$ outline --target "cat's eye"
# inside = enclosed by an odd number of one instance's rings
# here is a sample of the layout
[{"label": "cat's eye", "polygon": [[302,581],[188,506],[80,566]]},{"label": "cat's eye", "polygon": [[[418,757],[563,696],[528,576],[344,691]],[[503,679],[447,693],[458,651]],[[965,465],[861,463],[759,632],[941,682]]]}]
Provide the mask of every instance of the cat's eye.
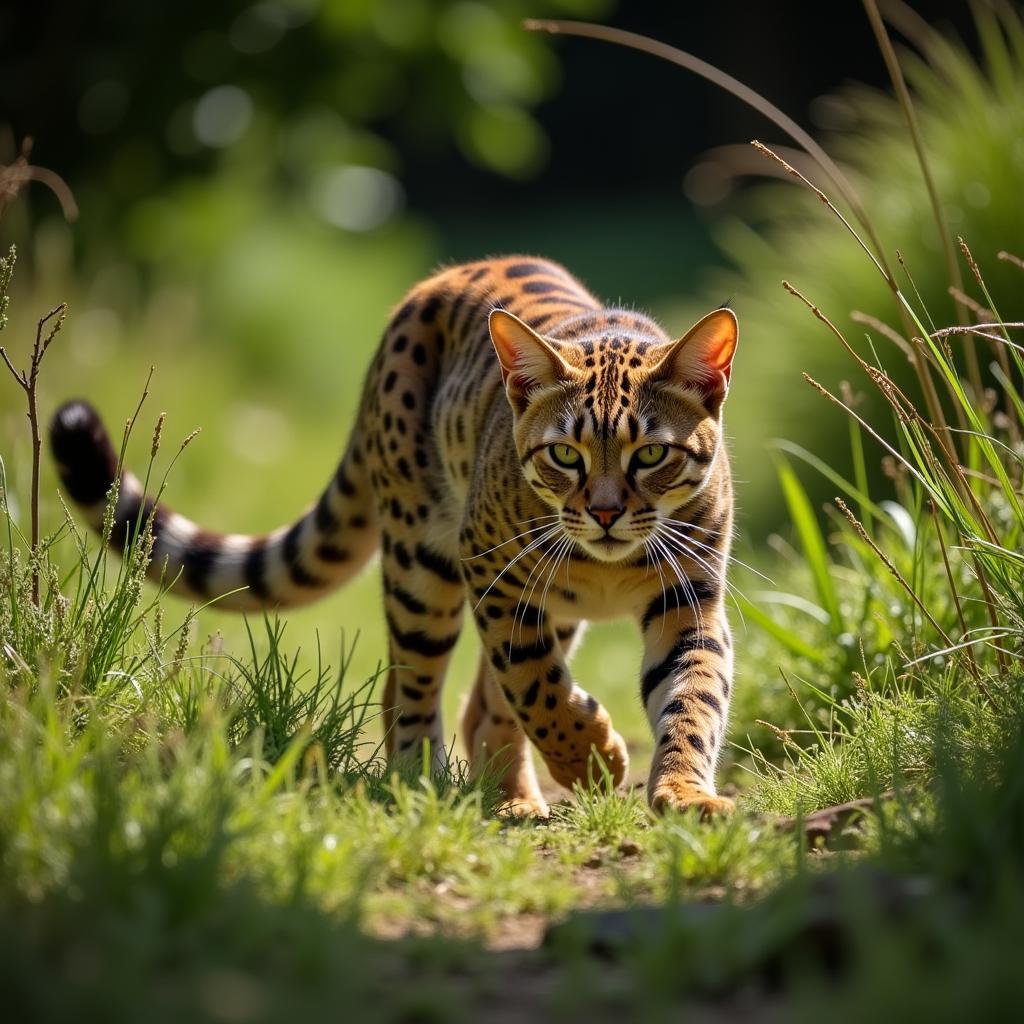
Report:
[{"label": "cat's eye", "polygon": [[648,444],[637,450],[634,456],[637,463],[643,467],[651,467],[661,462],[665,457],[667,453],[667,446],[662,444]]},{"label": "cat's eye", "polygon": [[574,448],[565,444],[552,444],[549,449],[552,457],[556,464],[564,467],[571,468],[578,466],[582,460],[581,454]]}]

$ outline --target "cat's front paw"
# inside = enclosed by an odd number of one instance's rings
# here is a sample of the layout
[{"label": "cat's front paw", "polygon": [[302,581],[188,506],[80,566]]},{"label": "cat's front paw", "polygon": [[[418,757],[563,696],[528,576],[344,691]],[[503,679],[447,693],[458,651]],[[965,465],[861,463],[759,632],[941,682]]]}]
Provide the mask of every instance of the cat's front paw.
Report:
[{"label": "cat's front paw", "polygon": [[688,783],[679,782],[669,777],[653,781],[649,789],[649,803],[654,813],[697,811],[703,821],[732,813],[734,807],[733,800],[721,797]]},{"label": "cat's front paw", "polygon": [[538,793],[536,796],[527,796],[511,797],[498,808],[499,815],[509,818],[532,818],[546,820],[550,815],[549,803]]},{"label": "cat's front paw", "polygon": [[626,744],[622,737],[609,726],[599,726],[592,737],[585,731],[581,733],[577,732],[574,741],[575,750],[567,754],[559,750],[541,751],[554,780],[566,788],[571,788],[576,782],[586,785],[603,782],[605,775],[602,763],[610,776],[613,786],[618,787],[625,779],[629,766],[629,756]]}]

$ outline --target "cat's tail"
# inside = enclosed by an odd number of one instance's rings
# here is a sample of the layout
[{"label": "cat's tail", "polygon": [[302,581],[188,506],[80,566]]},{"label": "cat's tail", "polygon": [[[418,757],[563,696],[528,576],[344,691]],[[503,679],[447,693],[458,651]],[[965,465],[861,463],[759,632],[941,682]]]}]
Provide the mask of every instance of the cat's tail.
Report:
[{"label": "cat's tail", "polygon": [[[121,549],[150,516],[155,540],[148,576],[171,585],[173,591],[198,601],[218,598],[217,607],[244,610],[301,605],[313,601],[351,579],[377,549],[379,538],[375,507],[357,431],[336,472],[317,502],[293,523],[263,535],[227,534],[208,531],[146,495],[137,477],[125,470],[121,475],[110,545]],[[71,401],[59,408],[50,426],[51,449],[67,494],[84,512],[91,527],[100,531],[108,494],[117,474],[118,458],[98,413],[84,401]],[[264,478],[253,486],[255,497],[269,485]]]}]

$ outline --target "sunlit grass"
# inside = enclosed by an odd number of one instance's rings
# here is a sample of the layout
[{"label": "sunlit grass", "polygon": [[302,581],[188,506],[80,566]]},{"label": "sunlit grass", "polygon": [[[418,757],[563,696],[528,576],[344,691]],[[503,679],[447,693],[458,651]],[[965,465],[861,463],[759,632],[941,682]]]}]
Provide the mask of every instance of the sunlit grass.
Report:
[{"label": "sunlit grass", "polygon": [[[579,1014],[594,1005],[669,1017],[691,995],[788,998],[808,1010],[827,978],[847,999],[836,1020],[909,1013],[929,999],[931,1019],[1005,1010],[1021,929],[1022,713],[1024,404],[1016,329],[986,283],[992,252],[961,254],[990,324],[973,335],[995,395],[982,394],[949,345],[964,337],[916,292],[884,282],[898,309],[891,325],[875,319],[867,344],[853,344],[807,296],[801,313],[877,397],[870,413],[847,390],[812,381],[824,416],[835,416],[852,449],[849,474],[801,444],[779,442],[774,456],[788,527],[734,572],[738,666],[729,779],[740,782],[736,815],[705,824],[689,814],[653,818],[639,788],[612,793],[608,780],[574,790],[545,823],[504,819],[493,779],[472,780],[456,746],[444,767],[391,771],[380,756],[378,706],[384,641],[378,582],[372,571],[328,602],[280,621],[193,610],[142,582],[149,538],[142,534],[122,561],[76,535],[45,480],[47,536],[36,558],[43,591],[36,607],[24,533],[25,451],[19,441],[6,459],[0,586],[0,979],[23,1016],[99,1016],[252,1021],[379,1001],[385,1020],[476,1019],[455,996],[469,940],[536,944],[547,924],[583,907],[629,909],[611,922],[575,918],[544,954],[544,1001]],[[166,393],[190,394],[184,413],[217,408],[210,430],[177,465],[166,500],[215,528],[262,529],[293,516],[330,470],[347,423],[328,439],[319,405],[259,407],[232,357],[191,340],[170,354]],[[609,707],[643,777],[650,741],[636,690],[639,638],[623,623],[591,632],[574,662],[578,675]],[[288,319],[275,289],[323,287],[315,244],[278,273],[267,237],[245,236],[267,288],[250,307],[238,291],[223,313],[233,330],[253,330],[263,373],[292,363],[272,340]],[[99,360],[90,379],[75,356],[54,365],[48,389],[90,388],[103,377],[114,423],[135,408],[133,370]],[[374,336],[337,351],[314,309],[303,308],[300,326],[316,333],[314,366],[344,373],[337,404],[350,407]],[[805,841],[804,816],[861,797],[868,805],[841,836]],[[445,698],[450,731],[476,646],[467,629]],[[365,275],[400,292],[386,239],[367,261]],[[898,382],[884,341],[916,357],[915,383]],[[379,948],[367,936],[432,936],[431,944]],[[816,475],[838,496],[822,513],[812,495]],[[127,461],[146,465],[147,430],[139,430]],[[352,317],[361,329],[381,295],[371,293]],[[550,966],[561,966],[566,990],[551,991]],[[887,475],[880,486],[867,467],[883,458]]]}]

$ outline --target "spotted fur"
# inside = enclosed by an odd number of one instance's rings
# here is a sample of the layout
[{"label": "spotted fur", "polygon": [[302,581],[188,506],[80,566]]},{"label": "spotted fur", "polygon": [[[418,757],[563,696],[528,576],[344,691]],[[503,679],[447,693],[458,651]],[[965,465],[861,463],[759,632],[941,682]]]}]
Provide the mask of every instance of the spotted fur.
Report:
[{"label": "spotted fur", "polygon": [[[528,750],[535,745],[557,781],[567,786],[593,773],[595,751],[619,782],[627,771],[628,753],[603,707],[571,680],[566,654],[582,620],[631,616],[642,629],[645,649],[639,688],[657,742],[648,787],[652,806],[717,811],[729,806],[715,791],[715,768],[725,732],[732,677],[732,642],[722,603],[733,513],[729,467],[721,436],[721,412],[737,337],[736,319],[728,309],[713,311],[677,342],[643,314],[605,307],[562,267],[542,259],[509,256],[446,269],[416,287],[393,313],[368,373],[356,422],[341,462],[318,500],[295,522],[262,536],[213,533],[147,498],[134,475],[122,474],[113,538],[121,543],[140,516],[152,516],[155,545],[151,571],[194,600],[230,593],[219,606],[241,609],[293,606],[313,600],[348,580],[380,548],[391,661],[384,697],[389,754],[417,757],[424,741],[443,757],[440,690],[468,603],[482,642],[481,664],[461,722],[473,766],[498,763],[510,806],[517,812],[547,813]],[[97,529],[118,462],[100,420],[88,404],[73,401],[58,411],[51,428],[51,443],[65,488]]]}]

